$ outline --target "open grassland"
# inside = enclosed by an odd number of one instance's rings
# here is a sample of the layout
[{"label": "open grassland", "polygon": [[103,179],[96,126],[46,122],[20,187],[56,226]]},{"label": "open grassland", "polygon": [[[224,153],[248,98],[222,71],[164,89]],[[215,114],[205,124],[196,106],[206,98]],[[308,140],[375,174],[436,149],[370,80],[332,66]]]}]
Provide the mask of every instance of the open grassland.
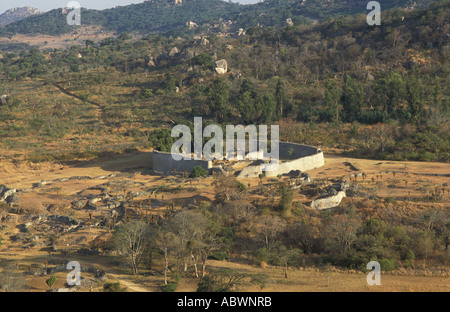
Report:
[{"label": "open grassland", "polygon": [[[178,174],[160,176],[146,172],[144,168],[151,168],[151,150],[113,157],[83,162],[73,165],[58,165],[51,163],[23,163],[19,165],[3,160],[0,172],[0,179],[10,187],[29,190],[20,195],[22,209],[29,215],[36,216],[48,214],[66,215],[81,220],[93,219],[95,224],[108,216],[109,210],[101,208],[95,211],[75,208],[72,204],[76,199],[85,196],[94,197],[100,195],[99,186],[108,187],[110,194],[125,194],[131,190],[137,193],[152,189],[160,189],[155,194],[135,197],[128,207],[145,216],[159,215],[164,218],[173,202],[175,211],[191,204],[214,201],[213,177],[181,182]],[[430,208],[449,211],[448,177],[441,174],[449,171],[449,163],[432,163],[377,161],[331,156],[326,158],[326,165],[310,172],[313,179],[325,185],[327,180],[352,174],[355,167],[366,173],[364,180],[353,182],[361,190],[376,195],[378,199],[353,197],[344,199],[342,207],[352,205],[363,218],[411,218]],[[238,290],[243,291],[279,291],[283,292],[302,291],[320,292],[343,291],[450,291],[449,267],[420,259],[411,267],[382,273],[382,286],[367,286],[365,273],[358,270],[351,270],[329,266],[293,266],[288,269],[288,278],[284,277],[283,268],[263,263],[257,265],[242,257],[232,257],[226,261],[209,260],[207,271],[212,272],[226,268],[249,276],[264,274],[264,283],[256,285],[243,278]],[[9,237],[19,233],[22,215],[11,213],[14,217],[4,224],[2,235],[4,239],[0,248],[0,255],[4,267],[8,264],[21,273],[63,263],[65,259],[78,261],[84,266],[98,268],[106,271],[109,282],[119,282],[130,291],[161,291],[163,266],[162,259],[156,259],[151,269],[143,265],[140,276],[131,275],[126,259],[109,254],[105,251],[98,255],[85,255],[78,250],[92,249],[96,242],[105,241],[112,236],[110,230],[94,225],[78,231],[57,234],[53,244],[55,252],[48,252],[46,247],[39,247],[12,241]],[[25,275],[29,291],[45,291],[49,287],[44,283],[48,276]],[[248,201],[270,204],[270,198],[251,192],[260,187],[257,179],[243,179],[243,183],[250,184]],[[177,291],[196,291],[198,281],[189,268],[189,273],[179,280]],[[82,291],[101,291],[104,282],[97,281],[91,273],[82,273],[85,278],[94,281]],[[308,198],[299,192],[294,192],[293,204],[308,210]],[[32,231],[42,240],[48,235],[49,228],[34,227]],[[66,272],[52,274],[58,278],[54,288],[64,287]],[[432,195],[437,185],[446,190],[439,195]],[[150,207],[144,203],[151,198],[153,203]],[[50,183],[36,187],[42,180]],[[69,179],[74,176],[85,177],[80,179]],[[270,184],[269,180],[262,183]]]}]

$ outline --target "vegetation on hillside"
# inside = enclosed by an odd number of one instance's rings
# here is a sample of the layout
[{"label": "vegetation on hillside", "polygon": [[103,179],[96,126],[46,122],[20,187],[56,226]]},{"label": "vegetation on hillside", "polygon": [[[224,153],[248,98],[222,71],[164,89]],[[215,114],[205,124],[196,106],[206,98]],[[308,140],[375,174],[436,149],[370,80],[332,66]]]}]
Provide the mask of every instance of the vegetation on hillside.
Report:
[{"label": "vegetation on hillside", "polygon": [[[100,11],[82,9],[82,25],[97,25],[116,32],[165,33],[169,33],[173,35],[192,35],[196,30],[186,28],[185,23],[192,21],[201,27],[196,31],[203,31],[210,26],[203,24],[213,24],[220,20],[226,21],[230,20],[234,22],[231,26],[234,30],[256,27],[281,26],[285,24],[287,18],[291,18],[294,23],[307,23],[311,18],[320,20],[341,15],[348,15],[366,12],[367,1],[361,0],[341,1],[309,0],[305,2],[290,0],[269,0],[251,5],[242,5],[235,3],[218,0],[185,0],[182,5],[175,5],[173,0],[152,0],[137,4],[133,4]],[[61,9],[56,9],[49,12],[10,24],[0,30],[0,35],[17,34],[35,34],[60,35],[72,31],[73,27],[67,25],[66,19],[67,13]],[[399,7],[419,7],[435,1],[429,0],[414,1],[410,0],[397,0],[383,3],[383,10]]]},{"label": "vegetation on hillside", "polygon": [[325,269],[330,266],[365,271],[367,263],[378,260],[383,271],[420,267],[424,264],[435,266],[448,265],[449,224],[449,213],[437,208],[420,211],[405,219],[400,210],[389,210],[395,202],[365,199],[348,201],[338,208],[324,211],[317,211],[292,200],[292,195],[286,193],[291,190],[282,180],[270,186],[262,184],[252,190],[252,194],[265,194],[267,198],[274,197],[275,201],[262,200],[255,204],[249,202],[249,193],[240,191],[239,182],[232,176],[217,175],[215,179],[215,202],[204,202],[176,211],[171,210],[156,224],[145,218],[130,218],[116,230],[110,242],[112,247],[127,259],[134,273],[138,273],[136,268],[151,269],[156,262],[163,265],[165,291],[174,291],[180,278],[192,278],[198,280],[198,291],[230,291],[248,283],[264,286],[264,276],[239,273],[231,270],[221,271],[209,267],[210,259],[223,259],[231,257],[238,261],[246,260],[258,265],[271,265],[283,268],[282,277],[289,278],[290,267],[316,266]]}]

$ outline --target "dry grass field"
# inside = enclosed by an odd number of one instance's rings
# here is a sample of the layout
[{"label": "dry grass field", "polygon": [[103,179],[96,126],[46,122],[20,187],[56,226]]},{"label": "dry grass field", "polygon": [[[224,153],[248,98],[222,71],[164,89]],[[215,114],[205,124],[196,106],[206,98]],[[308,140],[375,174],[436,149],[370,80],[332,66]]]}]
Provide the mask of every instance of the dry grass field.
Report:
[{"label": "dry grass field", "polygon": [[25,43],[37,47],[42,50],[64,49],[73,46],[84,46],[86,40],[91,40],[95,42],[98,42],[113,35],[113,33],[105,31],[101,27],[93,26],[84,26],[71,33],[59,36],[42,35],[36,36],[29,36],[21,34],[16,34],[10,37],[0,37],[0,44],[6,44]]},{"label": "dry grass field", "polygon": [[[127,191],[139,192],[162,185],[175,186],[176,175],[169,175],[164,177],[146,172],[145,168],[151,168],[151,149],[112,158],[81,162],[76,165],[58,165],[44,162],[37,164],[23,162],[18,165],[6,160],[2,161],[0,169],[0,181],[11,188],[26,189],[21,195],[21,206],[33,215],[48,214],[67,215],[83,221],[89,218],[87,210],[74,210],[69,204],[81,195],[97,195],[96,186],[128,181]],[[327,269],[310,267],[288,268],[288,278],[284,277],[282,268],[239,263],[230,259],[226,261],[209,260],[208,270],[230,268],[239,272],[255,274],[264,272],[268,277],[264,287],[243,284],[239,291],[322,292],[347,291],[450,291],[449,271],[447,267],[429,269],[426,263],[417,263],[415,269],[404,269],[382,274],[382,286],[367,286],[365,273],[355,271],[346,271],[331,267]],[[379,196],[397,199],[395,209],[405,217],[412,215],[431,206],[449,210],[449,178],[441,175],[450,172],[450,164],[362,160],[326,155],[326,165],[309,173],[316,180],[347,176],[353,172],[349,164],[366,173],[365,179],[358,182],[362,188]],[[67,250],[66,259],[78,261],[83,265],[104,269],[110,281],[118,281],[130,291],[159,291],[163,281],[162,275],[151,273],[161,269],[161,263],[156,263],[153,271],[144,269],[138,277],[131,275],[129,269],[117,264],[117,258],[110,255],[95,255],[83,256],[75,251],[80,248],[86,248],[93,239],[107,239],[110,235],[107,230],[94,227],[79,231],[58,235],[55,245],[58,250]],[[51,254],[39,247],[31,247],[12,241],[5,235],[0,249],[1,262],[15,264],[19,273],[34,268],[42,268],[48,263],[59,264],[64,258],[58,251]],[[158,195],[158,205],[150,209],[142,208],[145,214],[164,214],[172,201],[177,209],[196,201],[208,201],[214,199],[213,177],[191,182],[175,192],[169,192]],[[344,201],[356,201],[367,217],[374,217],[392,212],[394,205],[387,203],[378,206],[364,202],[364,198],[345,198]],[[26,275],[30,291],[46,291],[45,276]],[[195,278],[182,278],[176,291],[195,291],[197,282]],[[426,201],[436,185],[446,185],[444,194],[432,203]],[[7,224],[10,234],[18,233],[19,214]],[[91,212],[92,219],[99,220],[109,212],[103,209]],[[57,281],[54,287],[63,287],[65,280],[65,272],[55,274]],[[250,189],[258,186],[258,179],[245,179],[242,183],[250,184]],[[83,291],[101,291],[102,284],[98,282]],[[294,202],[306,202],[303,195],[295,193]],[[35,185],[42,181],[50,181],[39,187]],[[90,279],[92,274],[85,273],[83,277]],[[76,175],[85,179],[69,179]],[[146,199],[135,197],[135,202]],[[111,189],[111,193],[124,191]]]}]

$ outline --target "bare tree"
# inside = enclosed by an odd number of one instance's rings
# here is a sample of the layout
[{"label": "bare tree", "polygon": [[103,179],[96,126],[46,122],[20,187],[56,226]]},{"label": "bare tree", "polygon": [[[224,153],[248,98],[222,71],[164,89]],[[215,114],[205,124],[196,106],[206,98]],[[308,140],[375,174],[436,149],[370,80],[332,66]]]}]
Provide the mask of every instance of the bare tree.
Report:
[{"label": "bare tree", "polygon": [[288,235],[293,242],[293,243],[298,245],[306,254],[311,252],[315,242],[316,241],[317,231],[314,226],[311,225],[304,222],[298,222],[291,226],[288,232]]},{"label": "bare tree", "polygon": [[133,270],[133,274],[138,274],[138,267],[140,263],[148,245],[148,240],[150,232],[150,227],[145,222],[141,221],[134,221],[129,223],[123,224],[113,235],[112,240],[112,244],[113,248],[117,250],[121,254],[127,257]]},{"label": "bare tree", "polygon": [[353,244],[357,238],[356,232],[360,226],[360,222],[357,220],[348,217],[344,215],[336,216],[327,226],[325,232],[324,230],[325,239],[328,243],[329,247],[333,249],[336,248],[339,252],[343,254],[349,251]]},{"label": "bare tree", "polygon": [[161,228],[158,232],[158,235],[156,241],[156,246],[163,252],[164,258],[164,282],[166,286],[168,283],[168,279],[167,274],[169,270],[170,254],[173,249],[178,245],[177,239],[174,233],[168,231],[167,227],[163,227],[165,228]]},{"label": "bare tree", "polygon": [[256,207],[246,201],[230,201],[222,204],[217,205],[216,209],[218,213],[226,218],[226,223],[231,226],[238,227],[242,229],[246,229],[250,227],[256,215]]},{"label": "bare tree", "polygon": [[255,232],[259,234],[259,235],[265,244],[266,249],[270,249],[278,236],[285,228],[286,224],[284,220],[277,216],[261,215],[263,216],[258,217],[255,224]]},{"label": "bare tree", "polygon": [[215,200],[220,203],[231,200],[237,200],[241,198],[243,194],[239,188],[237,179],[234,176],[230,175],[219,174],[216,177],[212,185],[214,186],[215,190]]}]

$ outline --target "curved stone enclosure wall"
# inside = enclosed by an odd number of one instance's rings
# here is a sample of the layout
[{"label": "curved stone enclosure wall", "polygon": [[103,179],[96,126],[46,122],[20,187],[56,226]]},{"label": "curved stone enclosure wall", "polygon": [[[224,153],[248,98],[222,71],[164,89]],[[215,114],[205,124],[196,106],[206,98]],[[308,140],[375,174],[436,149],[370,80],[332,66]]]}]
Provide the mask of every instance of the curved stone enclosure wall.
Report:
[{"label": "curved stone enclosure wall", "polygon": [[175,170],[179,172],[185,172],[183,171],[191,172],[195,166],[200,166],[207,170],[212,168],[212,161],[200,160],[185,160],[183,159],[179,161],[174,160],[171,153],[156,151],[154,150],[152,154],[153,167],[153,171],[161,173],[166,172],[174,171]]},{"label": "curved stone enclosure wall", "polygon": [[[276,170],[264,172],[262,170],[262,166],[258,164],[245,167],[236,174],[238,178],[247,178],[258,177],[262,172],[267,176],[272,177],[288,173],[295,170],[304,171],[311,170],[320,167],[324,165],[324,159],[323,152],[318,148],[310,146],[292,143],[279,142],[279,152],[280,162],[276,169]],[[176,171],[181,172],[186,171],[191,172],[196,165],[208,170],[213,168],[212,161],[202,160],[184,160],[177,161],[173,159],[171,153],[157,151],[153,151],[153,171],[158,172],[168,172],[176,170]]]},{"label": "curved stone enclosure wall", "polygon": [[[293,143],[279,142],[279,152],[280,162],[275,170],[265,172],[265,176],[272,177],[288,173],[296,170],[305,171],[314,169],[324,165],[324,158],[323,153],[320,149],[315,147]],[[251,165],[242,169],[237,176],[238,178],[253,177],[258,177],[259,174],[263,173],[260,165]]]}]

